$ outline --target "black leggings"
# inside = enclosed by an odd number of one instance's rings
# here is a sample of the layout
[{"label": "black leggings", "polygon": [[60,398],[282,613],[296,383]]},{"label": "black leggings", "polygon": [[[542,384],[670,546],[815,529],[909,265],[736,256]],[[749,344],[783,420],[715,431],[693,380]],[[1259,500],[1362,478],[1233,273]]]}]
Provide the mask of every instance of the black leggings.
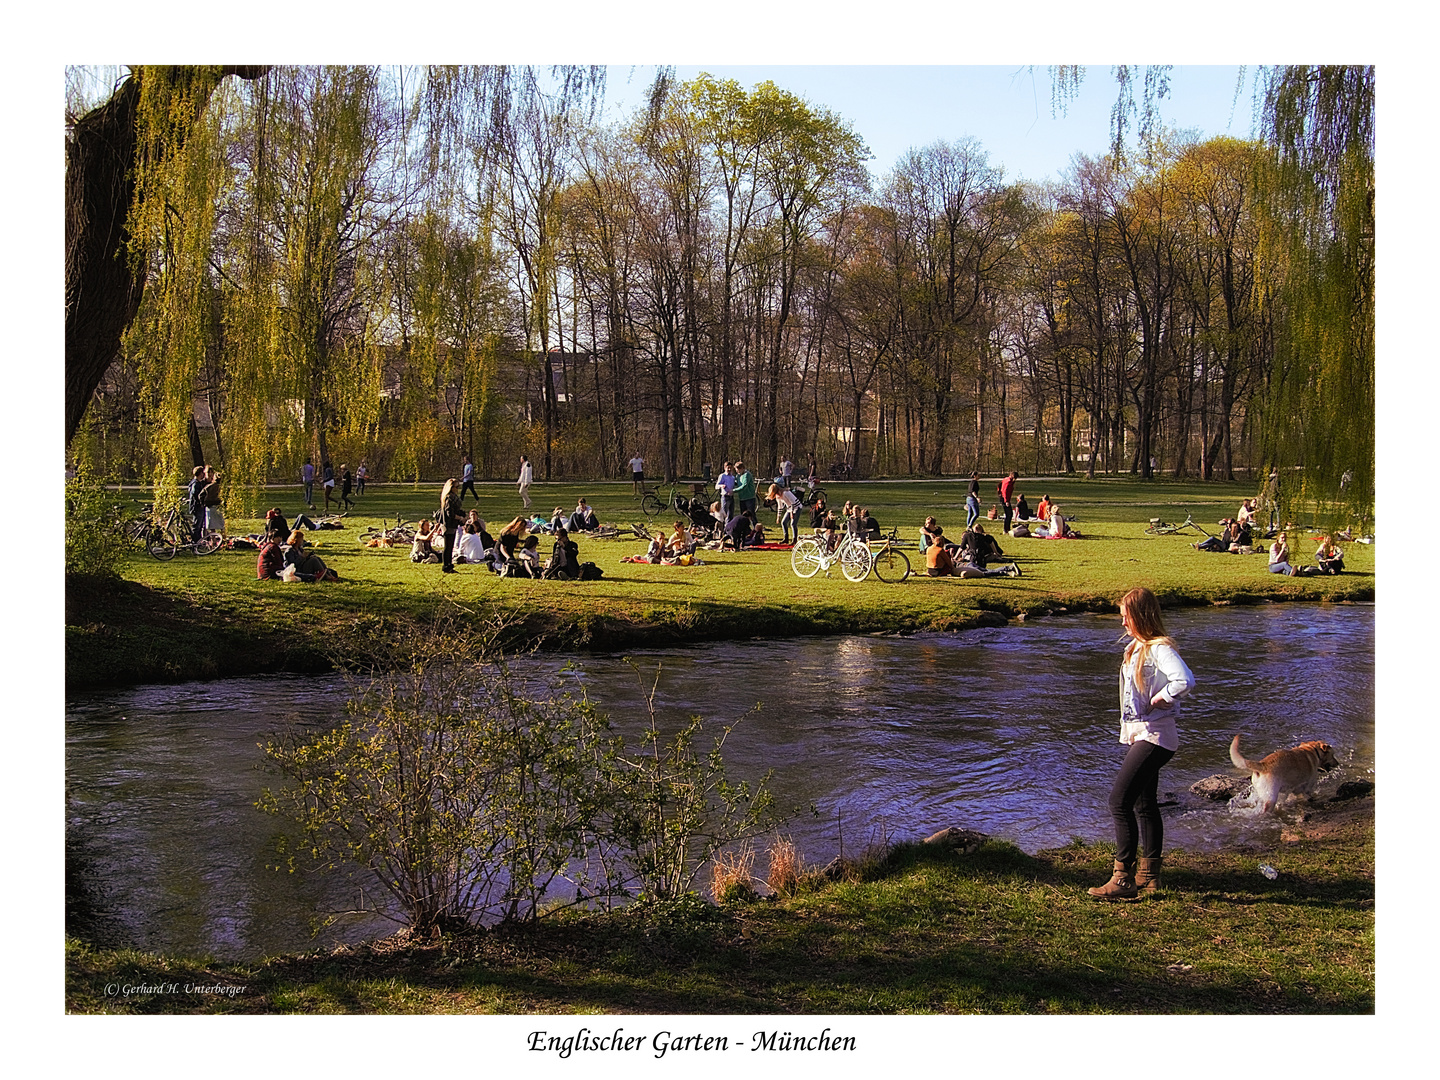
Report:
[{"label": "black leggings", "polygon": [[1133,865],[1137,852],[1137,839],[1144,858],[1160,858],[1163,846],[1163,825],[1157,800],[1158,772],[1173,757],[1174,752],[1147,741],[1137,741],[1131,745],[1112,788],[1108,804],[1116,829],[1116,861]]}]

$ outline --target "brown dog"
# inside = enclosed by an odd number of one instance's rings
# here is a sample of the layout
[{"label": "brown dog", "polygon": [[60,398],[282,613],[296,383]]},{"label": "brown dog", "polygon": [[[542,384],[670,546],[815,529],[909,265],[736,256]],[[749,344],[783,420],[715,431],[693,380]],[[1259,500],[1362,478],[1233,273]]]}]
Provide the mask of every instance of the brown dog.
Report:
[{"label": "brown dog", "polygon": [[1251,795],[1262,813],[1273,810],[1284,795],[1291,793],[1310,795],[1317,784],[1320,772],[1331,770],[1339,764],[1331,745],[1322,741],[1307,741],[1291,749],[1275,751],[1259,761],[1252,761],[1242,755],[1239,748],[1239,738],[1236,734],[1230,746],[1230,757],[1235,767],[1251,772]]}]

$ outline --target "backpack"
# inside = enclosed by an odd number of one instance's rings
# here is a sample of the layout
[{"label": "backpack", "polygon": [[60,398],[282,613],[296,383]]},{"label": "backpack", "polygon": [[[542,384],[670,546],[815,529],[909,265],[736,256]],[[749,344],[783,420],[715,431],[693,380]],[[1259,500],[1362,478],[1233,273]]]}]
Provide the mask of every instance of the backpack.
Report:
[{"label": "backpack", "polygon": [[580,565],[579,580],[583,581],[598,580],[603,577],[603,570],[592,562],[585,562]]}]

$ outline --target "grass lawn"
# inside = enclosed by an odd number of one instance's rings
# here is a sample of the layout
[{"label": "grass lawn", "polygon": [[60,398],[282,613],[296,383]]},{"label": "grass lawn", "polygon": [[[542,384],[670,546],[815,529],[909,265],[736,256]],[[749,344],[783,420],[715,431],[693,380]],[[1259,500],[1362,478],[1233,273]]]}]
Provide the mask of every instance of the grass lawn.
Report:
[{"label": "grass lawn", "polygon": [[[201,559],[184,552],[163,564],[138,551],[127,560],[118,584],[71,578],[67,588],[67,679],[70,687],[326,668],[396,621],[427,621],[449,602],[478,618],[502,618],[511,647],[614,649],[681,640],[961,629],[989,622],[1081,610],[1114,610],[1115,600],[1133,585],[1149,585],[1170,605],[1278,600],[1373,600],[1374,547],[1346,544],[1347,573],[1338,577],[1289,578],[1267,573],[1265,555],[1206,554],[1190,547],[1197,535],[1146,536],[1148,519],[1183,520],[1187,512],[1212,531],[1252,490],[1249,485],[1048,478],[1018,485],[1034,505],[1047,493],[1074,519],[1083,539],[1068,541],[998,537],[1006,555],[1021,567],[1022,578],[938,579],[913,576],[903,584],[849,583],[837,571],[804,581],[793,575],[788,552],[704,553],[704,565],[685,568],[621,563],[621,556],[643,551],[641,540],[581,541],[581,558],[601,566],[604,580],[584,583],[501,579],[480,568],[462,566],[454,576],[409,561],[407,551],[366,549],[356,539],[371,524],[427,516],[438,504],[437,488],[374,484],[346,519],[346,530],[311,534],[317,551],[345,579],[339,584],[310,585],[255,581],[255,553],[222,552]],[[964,529],[964,480],[826,484],[832,507],[850,498],[870,507],[886,530],[899,524],[902,537],[915,540],[924,517],[933,513],[952,535]],[[645,522],[628,482],[585,485],[536,485],[531,492],[535,511],[546,513],[586,495],[605,523]],[[511,484],[482,485],[479,509],[494,531],[522,508]],[[255,506],[279,505],[289,518],[302,508],[298,487],[259,492]],[[1311,537],[1303,533],[1290,543],[1298,559],[1313,563]],[[231,534],[259,530],[260,520],[231,519]]]},{"label": "grass lawn", "polygon": [[[1031,856],[992,840],[969,855],[908,843],[863,864],[843,882],[812,878],[791,896],[716,907],[695,898],[602,914],[549,916],[529,927],[410,942],[398,938],[354,948],[241,965],[94,948],[71,938],[67,943],[66,1007],[69,1012],[854,1014],[941,1013],[1369,1013],[1375,1011],[1373,797],[1340,811],[1347,820],[1296,826],[1273,848],[1209,853],[1168,852],[1164,895],[1131,904],[1096,903],[1084,891],[1109,875],[1111,849],[1076,845]],[[160,996],[107,996],[105,987],[162,983],[243,986],[233,997],[176,993]],[[1280,871],[1273,882],[1258,872],[1262,862]]]}]

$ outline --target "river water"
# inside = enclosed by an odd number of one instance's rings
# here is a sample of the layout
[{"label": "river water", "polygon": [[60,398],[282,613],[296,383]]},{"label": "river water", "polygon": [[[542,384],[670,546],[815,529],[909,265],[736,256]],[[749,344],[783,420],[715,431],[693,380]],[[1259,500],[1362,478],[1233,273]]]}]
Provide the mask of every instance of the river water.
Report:
[{"label": "river water", "polygon": [[[981,830],[1029,851],[1112,836],[1104,801],[1124,749],[1117,742],[1118,617],[1080,616],[950,634],[717,643],[633,652],[633,669],[617,657],[585,656],[570,674],[553,658],[528,662],[527,679],[578,680],[627,734],[639,729],[644,697],[659,671],[655,702],[663,725],[677,725],[692,714],[738,725],[725,745],[730,777],[753,780],[773,767],[772,786],[783,805],[802,807],[785,828],[811,866],[886,840],[918,838],[949,825]],[[90,693],[67,702],[67,796],[72,864],[82,869],[99,940],[153,950],[243,958],[386,934],[395,925],[375,916],[346,918],[312,938],[317,913],[355,908],[366,880],[272,871],[276,821],[253,808],[262,787],[275,782],[258,747],[294,715],[320,722],[340,714],[346,687],[337,676],[268,676]],[[1162,790],[1176,794],[1167,811],[1167,846],[1206,850],[1264,836],[1279,826],[1190,796],[1186,789],[1197,779],[1230,769],[1227,742],[1237,732],[1251,758],[1311,738],[1332,742],[1343,764],[1321,791],[1344,779],[1374,777],[1374,606],[1280,604],[1174,612],[1166,622],[1199,683],[1181,715],[1181,749],[1162,775]]]}]

